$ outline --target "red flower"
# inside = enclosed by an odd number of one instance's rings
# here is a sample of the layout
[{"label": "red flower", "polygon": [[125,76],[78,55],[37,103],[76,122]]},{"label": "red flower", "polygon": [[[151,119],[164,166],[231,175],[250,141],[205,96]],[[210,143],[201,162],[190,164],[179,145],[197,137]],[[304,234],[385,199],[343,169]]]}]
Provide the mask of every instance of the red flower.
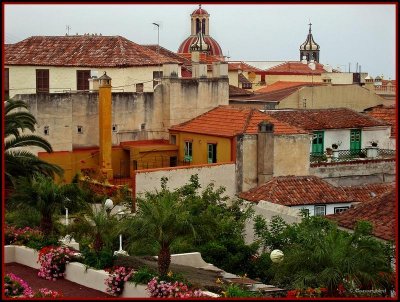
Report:
[{"label": "red flower", "polygon": [[296,297],[298,291],[296,290],[291,290],[287,292],[287,297]]}]

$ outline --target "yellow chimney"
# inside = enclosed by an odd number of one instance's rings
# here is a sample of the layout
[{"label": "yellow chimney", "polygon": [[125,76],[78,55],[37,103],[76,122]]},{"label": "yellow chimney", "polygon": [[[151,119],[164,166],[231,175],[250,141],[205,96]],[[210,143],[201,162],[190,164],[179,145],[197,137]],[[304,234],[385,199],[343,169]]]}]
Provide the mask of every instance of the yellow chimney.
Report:
[{"label": "yellow chimney", "polygon": [[104,75],[99,78],[99,146],[100,150],[99,155],[99,161],[100,171],[109,179],[113,179],[112,161],[111,157],[112,151],[112,140],[111,136],[112,130],[111,126],[112,120],[111,82],[111,78],[104,73]]}]

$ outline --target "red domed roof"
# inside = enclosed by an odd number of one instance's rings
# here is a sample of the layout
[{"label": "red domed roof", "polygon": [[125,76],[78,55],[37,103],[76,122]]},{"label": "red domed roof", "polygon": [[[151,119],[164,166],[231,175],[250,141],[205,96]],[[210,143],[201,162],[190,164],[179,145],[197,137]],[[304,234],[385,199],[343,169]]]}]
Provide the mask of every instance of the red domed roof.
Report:
[{"label": "red domed roof", "polygon": [[[223,57],[223,54],[220,46],[216,40],[209,36],[204,36],[203,38],[206,43],[211,46],[210,55],[219,56]],[[190,53],[190,46],[196,41],[197,37],[198,36],[190,36],[182,42],[177,52],[178,53]]]},{"label": "red domed roof", "polygon": [[194,14],[201,15],[209,15],[207,11],[201,8],[201,5],[199,8],[193,11],[192,15],[196,15]]}]

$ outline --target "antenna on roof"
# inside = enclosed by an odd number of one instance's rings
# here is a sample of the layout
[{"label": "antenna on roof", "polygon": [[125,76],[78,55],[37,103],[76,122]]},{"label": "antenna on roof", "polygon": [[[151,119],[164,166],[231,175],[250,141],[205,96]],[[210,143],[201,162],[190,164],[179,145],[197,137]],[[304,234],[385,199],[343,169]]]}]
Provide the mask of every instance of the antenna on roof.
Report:
[{"label": "antenna on roof", "polygon": [[66,28],[67,32],[66,34],[68,37],[69,33],[69,32],[71,28],[69,25],[66,25]]}]

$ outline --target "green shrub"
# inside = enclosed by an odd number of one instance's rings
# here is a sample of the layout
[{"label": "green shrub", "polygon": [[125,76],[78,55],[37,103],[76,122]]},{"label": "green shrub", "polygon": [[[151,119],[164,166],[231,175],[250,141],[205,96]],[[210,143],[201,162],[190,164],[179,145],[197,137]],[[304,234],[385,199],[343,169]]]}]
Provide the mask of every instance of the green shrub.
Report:
[{"label": "green shrub", "polygon": [[46,236],[44,237],[40,239],[40,238],[29,240],[25,245],[30,248],[37,250],[39,250],[46,246],[59,246],[60,244],[57,237],[51,236]]},{"label": "green shrub", "polygon": [[86,265],[87,266],[97,269],[103,269],[112,267],[115,259],[116,258],[113,254],[113,250],[106,248],[101,249],[99,252],[92,250],[87,247],[83,247],[81,251],[83,258],[82,263]]},{"label": "green shrub", "polygon": [[134,282],[136,284],[134,285],[141,284],[147,284],[153,277],[157,276],[157,273],[153,270],[152,270],[147,267],[141,267],[132,275],[128,281],[130,282]]},{"label": "green shrub", "polygon": [[224,296],[229,298],[240,297],[259,297],[263,296],[258,292],[254,292],[243,288],[236,284],[230,284],[224,292]]},{"label": "green shrub", "polygon": [[16,209],[14,210],[6,211],[5,216],[5,223],[19,228],[30,227],[38,227],[40,224],[40,212],[34,209]]}]

